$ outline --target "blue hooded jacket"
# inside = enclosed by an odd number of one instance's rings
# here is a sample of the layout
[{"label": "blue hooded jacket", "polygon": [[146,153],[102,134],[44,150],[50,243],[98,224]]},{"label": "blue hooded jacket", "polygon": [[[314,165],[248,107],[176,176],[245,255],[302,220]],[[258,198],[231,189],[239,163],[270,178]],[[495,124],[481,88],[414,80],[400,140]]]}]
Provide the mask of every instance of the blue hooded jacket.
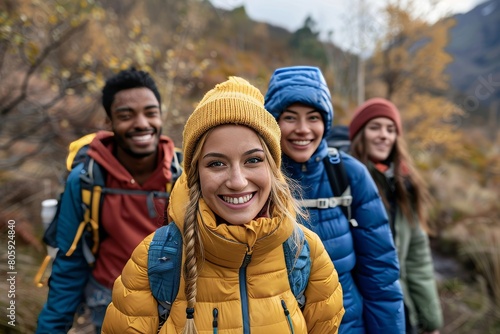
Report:
[{"label": "blue hooded jacket", "polygon": [[[309,208],[310,220],[303,223],[319,235],[337,270],[343,291],[345,313],[339,330],[341,334],[358,334],[369,333],[378,334],[405,333],[403,297],[399,281],[399,264],[385,209],[379,195],[375,184],[365,166],[348,154],[340,152],[351,187],[352,201],[352,217],[358,222],[358,226],[352,228],[339,206],[325,209]],[[325,131],[320,145],[310,159],[304,163],[298,163],[283,155],[283,168],[288,176],[298,181],[302,188],[303,200],[334,197],[322,159],[328,155],[327,136],[333,120],[333,110],[330,93],[321,71],[317,67],[296,66],[277,69],[271,78],[265,100],[265,107],[277,120],[285,108],[294,103],[300,103],[313,107],[321,113],[325,124]]]}]

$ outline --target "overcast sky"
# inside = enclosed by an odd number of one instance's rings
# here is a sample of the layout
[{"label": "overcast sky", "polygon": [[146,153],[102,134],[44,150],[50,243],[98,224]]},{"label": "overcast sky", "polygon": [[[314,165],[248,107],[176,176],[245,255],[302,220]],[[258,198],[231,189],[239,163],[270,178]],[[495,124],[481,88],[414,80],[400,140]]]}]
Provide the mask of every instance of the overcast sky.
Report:
[{"label": "overcast sky", "polygon": [[[209,0],[217,7],[227,9],[231,9],[244,4],[248,15],[255,21],[261,21],[285,28],[292,32],[303,26],[305,19],[309,14],[316,21],[318,30],[322,32],[323,37],[327,36],[327,31],[333,31],[333,40],[335,44],[347,49],[352,49],[352,44],[349,40],[353,36],[354,15],[357,11],[358,5],[361,0],[352,1],[340,0]],[[486,0],[441,0],[438,9],[428,16],[430,21],[435,20],[437,17],[457,13],[465,13]],[[373,27],[377,25],[376,20],[376,10],[383,4],[387,2],[383,0],[364,0],[365,3],[369,3],[370,7],[368,15],[375,19],[368,23]],[[426,1],[417,1],[420,5]]]}]

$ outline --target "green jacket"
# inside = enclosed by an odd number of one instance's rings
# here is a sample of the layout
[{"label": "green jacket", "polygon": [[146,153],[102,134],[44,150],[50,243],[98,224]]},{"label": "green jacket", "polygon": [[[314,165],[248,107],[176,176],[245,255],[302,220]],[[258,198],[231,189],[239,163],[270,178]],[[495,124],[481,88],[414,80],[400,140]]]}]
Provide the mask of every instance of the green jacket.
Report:
[{"label": "green jacket", "polygon": [[[388,213],[393,227],[395,244],[397,249],[400,266],[400,281],[404,296],[404,301],[409,313],[409,318],[413,326],[417,326],[426,331],[430,331],[441,328],[443,324],[443,317],[434,272],[433,262],[429,242],[429,238],[418,222],[418,216],[414,214],[415,219],[413,225],[408,221],[402,213],[399,207],[396,207],[392,216],[389,208]],[[373,166],[368,167],[374,179],[383,181],[379,183],[384,185],[384,190],[386,194],[391,192],[393,188],[392,184],[393,180],[389,173],[384,174],[379,171]]]}]

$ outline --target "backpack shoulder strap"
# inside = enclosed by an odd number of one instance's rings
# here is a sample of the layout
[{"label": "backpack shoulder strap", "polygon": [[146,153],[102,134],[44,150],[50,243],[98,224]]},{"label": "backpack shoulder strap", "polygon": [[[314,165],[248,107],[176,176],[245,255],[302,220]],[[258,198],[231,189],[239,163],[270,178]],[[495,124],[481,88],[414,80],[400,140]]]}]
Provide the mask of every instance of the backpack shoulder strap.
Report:
[{"label": "backpack shoulder strap", "polygon": [[325,168],[330,184],[332,190],[335,197],[345,199],[345,203],[341,203],[341,209],[348,220],[354,227],[357,226],[356,220],[352,218],[351,206],[352,200],[351,191],[346,171],[340,152],[335,148],[329,147],[329,154],[323,159]]},{"label": "backpack shoulder strap", "polygon": [[[160,321],[160,327],[165,322],[169,315],[172,304],[176,297],[179,289],[180,283],[182,260],[182,236],[180,231],[176,225],[173,223],[163,226],[156,231],[150,244],[148,254],[148,276],[152,293],[158,303],[158,309]],[[283,248],[290,286],[298,303],[301,308],[305,305],[305,297],[304,293],[308,283],[311,268],[310,249],[303,231],[298,228],[300,245],[291,237],[286,240],[283,244]],[[300,246],[300,253],[297,258],[297,253]]]},{"label": "backpack shoulder strap", "polygon": [[144,195],[150,218],[156,218],[157,212],[154,203],[154,198],[169,198],[171,187],[182,171],[176,157],[172,164],[172,182],[166,185],[166,191],[154,191],[111,188],[106,187],[106,170],[87,154],[88,145],[83,145],[75,155],[75,159],[80,156],[84,165],[80,177],[82,204],[84,211],[83,219],[80,224],[72,244],[66,255],[69,256],[73,253],[77,246],[78,242],[84,234],[86,226],[90,226],[90,234],[83,238],[83,252],[89,264],[93,264],[98,250],[100,239],[104,238],[106,234],[104,230],[100,227],[100,211],[105,194],[124,195]]},{"label": "backpack shoulder strap", "polygon": [[[106,180],[106,172],[94,159],[89,156],[87,156],[84,163],[84,169],[85,173],[80,174],[80,180],[82,196],[82,201],[86,212],[84,213],[85,221],[90,224],[92,233],[92,247],[90,248],[85,246],[85,245],[89,246],[88,242],[84,242],[84,255],[86,250],[90,250],[93,256],[97,253],[99,245],[99,240],[102,234],[102,230],[99,228],[100,218],[100,211],[103,201],[103,196]],[[85,257],[89,258],[88,253]],[[93,263],[93,261],[88,263]]]},{"label": "backpack shoulder strap", "polygon": [[182,263],[182,252],[183,244],[181,232],[175,224],[172,222],[157,229],[150,244],[148,254],[148,274],[151,291],[158,303],[158,309],[160,322],[160,326],[165,322],[169,315],[172,304],[176,297],[179,289]]},{"label": "backpack shoulder strap", "polygon": [[[69,152],[66,161],[66,166],[69,173],[79,164],[83,162],[83,167],[79,176],[80,180],[80,190],[82,198],[84,211],[84,220],[80,222],[72,243],[65,256],[73,255],[79,241],[85,233],[85,228],[90,218],[89,208],[91,201],[91,196],[87,190],[91,186],[84,186],[85,183],[94,184],[94,179],[93,174],[97,174],[97,183],[104,185],[104,176],[101,167],[96,163],[90,159],[87,153],[89,145],[97,134],[92,133],[74,141],[69,145]],[[44,233],[43,238],[44,243],[48,245],[49,252],[35,276],[35,284],[38,286],[43,286],[41,280],[47,266],[52,259],[54,259],[59,249],[57,243],[57,234],[58,222],[62,204],[61,200],[64,193],[61,193],[58,200],[57,209],[52,220]],[[98,240],[98,230],[92,232],[93,245],[93,249],[90,248],[86,239],[83,245],[83,253],[88,263],[93,264],[95,260],[95,253],[97,252]],[[90,169],[90,178],[87,174]],[[82,181],[83,176],[87,182]],[[97,222],[94,226],[98,229]]]},{"label": "backpack shoulder strap", "polygon": [[[283,243],[283,247],[289,282],[292,291],[301,309],[304,307],[306,301],[304,293],[308,283],[311,268],[310,249],[302,229],[298,227],[299,238],[300,244],[297,244],[292,235]],[[300,246],[300,254],[297,256]]]},{"label": "backpack shoulder strap", "polygon": [[80,223],[72,244],[68,250],[66,256],[72,255],[84,233],[87,225],[90,225],[90,240],[84,237],[83,248],[83,252],[86,259],[89,264],[95,263],[95,258],[99,245],[99,221],[100,207],[102,203],[102,195],[105,184],[105,173],[103,169],[99,164],[95,162],[93,158],[86,156],[84,161],[84,165],[80,175],[80,186],[81,190],[82,206],[84,210],[83,219]]},{"label": "backpack shoulder strap", "polygon": [[85,231],[87,224],[91,225],[91,247],[88,240],[84,240],[83,247],[83,252],[88,263],[94,263],[99,243],[99,212],[101,201],[101,194],[105,184],[105,174],[103,170],[88,154],[89,146],[96,136],[96,133],[91,133],[80,138],[70,143],[68,156],[66,162],[66,166],[69,172],[71,170],[80,163],[84,163],[80,176],[80,181],[82,204],[84,211],[83,219],[80,223],[76,234],[72,244],[65,256],[72,255],[78,243]]}]

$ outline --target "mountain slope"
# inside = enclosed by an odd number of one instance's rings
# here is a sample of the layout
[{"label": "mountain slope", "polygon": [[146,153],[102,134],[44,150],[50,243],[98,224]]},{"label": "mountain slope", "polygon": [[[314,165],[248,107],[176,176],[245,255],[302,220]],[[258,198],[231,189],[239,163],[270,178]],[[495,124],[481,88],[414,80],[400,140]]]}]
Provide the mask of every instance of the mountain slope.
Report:
[{"label": "mountain slope", "polygon": [[500,0],[490,0],[476,7],[467,13],[455,15],[457,23],[450,31],[450,43],[446,50],[455,58],[447,69],[452,87],[460,93],[457,102],[464,107],[466,111],[473,112],[485,117],[500,99]]}]

